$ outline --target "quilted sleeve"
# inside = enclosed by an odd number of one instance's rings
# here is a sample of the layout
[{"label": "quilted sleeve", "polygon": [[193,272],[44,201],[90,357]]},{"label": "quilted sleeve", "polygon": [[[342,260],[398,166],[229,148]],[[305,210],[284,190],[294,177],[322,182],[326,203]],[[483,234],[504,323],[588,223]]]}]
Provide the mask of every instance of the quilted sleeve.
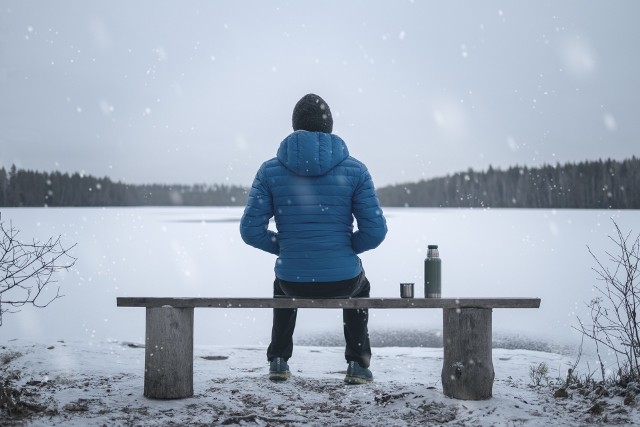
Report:
[{"label": "quilted sleeve", "polygon": [[278,255],[280,251],[277,233],[268,230],[269,220],[274,215],[273,208],[273,204],[271,192],[266,184],[266,180],[264,172],[265,164],[263,164],[256,174],[240,224],[240,233],[243,241],[249,245],[273,254]]},{"label": "quilted sleeve", "polygon": [[356,254],[375,248],[384,240],[387,232],[386,220],[381,209],[370,174],[365,168],[362,174],[358,185],[355,190],[352,202],[353,208],[353,213],[356,220],[358,230],[352,234],[352,246]]}]

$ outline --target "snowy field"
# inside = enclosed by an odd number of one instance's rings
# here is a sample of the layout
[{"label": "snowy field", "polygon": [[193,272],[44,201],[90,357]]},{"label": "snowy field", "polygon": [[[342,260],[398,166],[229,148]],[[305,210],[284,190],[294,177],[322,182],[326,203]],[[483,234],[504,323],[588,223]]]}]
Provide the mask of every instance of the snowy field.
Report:
[{"label": "snowy field", "polygon": [[194,368],[194,397],[177,400],[153,400],[142,397],[144,350],[125,343],[76,343],[68,342],[28,343],[20,340],[9,343],[13,357],[3,371],[8,375],[20,375],[19,382],[30,395],[29,400],[39,402],[38,415],[32,418],[31,426],[110,426],[115,425],[166,426],[256,425],[261,426],[409,426],[443,424],[458,426],[533,426],[602,424],[606,421],[616,425],[638,425],[640,414],[636,408],[624,406],[620,396],[602,399],[606,414],[592,415],[588,410],[594,404],[573,389],[569,399],[555,399],[549,388],[529,386],[528,368],[533,364],[547,363],[552,371],[566,368],[569,359],[560,355],[533,351],[496,349],[493,354],[496,374],[492,399],[485,401],[458,401],[443,396],[439,378],[442,365],[442,349],[388,347],[375,349],[374,384],[347,387],[343,382],[346,367],[341,349],[334,347],[297,347],[297,356],[291,364],[292,378],[285,383],[271,383],[266,376],[267,365],[262,359],[264,348],[249,346],[196,346]]},{"label": "snowy field", "polygon": [[[237,230],[242,208],[185,208],[39,209],[3,208],[2,220],[20,229],[23,240],[61,234],[65,245],[77,244],[73,254],[79,258],[73,270],[58,277],[63,298],[40,310],[25,308],[20,313],[6,315],[0,331],[0,354],[15,354],[3,372],[20,371],[20,382],[45,395],[51,407],[50,419],[38,418],[42,424],[174,424],[195,423],[301,424],[308,418],[320,425],[340,423],[350,425],[412,425],[418,422],[449,422],[461,425],[548,425],[555,420],[589,422],[589,415],[577,407],[577,399],[555,401],[549,391],[529,387],[529,367],[544,362],[549,365],[551,377],[565,377],[580,337],[572,328],[578,315],[586,315],[584,304],[594,296],[595,273],[586,245],[600,255],[614,247],[607,237],[613,233],[612,217],[623,230],[639,232],[640,211],[385,209],[389,227],[388,239],[377,249],[361,256],[375,297],[398,297],[400,282],[415,281],[417,297],[421,297],[423,261],[428,244],[439,244],[443,267],[443,297],[541,297],[541,309],[494,309],[493,324],[497,347],[494,351],[496,381],[491,402],[459,402],[443,397],[439,380],[443,353],[438,343],[442,319],[440,310],[370,310],[375,384],[351,389],[340,382],[346,365],[342,357],[341,314],[338,310],[300,310],[295,338],[296,345],[291,363],[294,379],[279,387],[266,381],[265,351],[270,336],[271,310],[229,309],[197,309],[195,315],[196,397],[167,403],[142,398],[144,349],[130,347],[126,343],[144,343],[144,308],[116,308],[116,296],[269,297],[271,292],[274,257],[244,245]],[[637,408],[618,412],[619,422],[638,421]],[[620,402],[610,401],[611,410]]]},{"label": "snowy field", "polygon": [[[79,259],[73,271],[58,276],[63,297],[44,310],[24,309],[18,315],[7,315],[0,330],[1,339],[106,341],[144,341],[144,309],[115,307],[116,296],[151,296],[270,297],[272,288],[274,257],[245,245],[240,238],[238,230],[242,208],[201,208],[19,209],[4,208],[1,219],[20,229],[23,240],[61,234],[65,245],[77,244],[74,253]],[[607,237],[613,230],[612,218],[625,230],[640,231],[640,211],[393,209],[385,209],[389,227],[388,237],[379,248],[361,255],[375,297],[398,297],[400,282],[415,281],[417,298],[423,295],[423,262],[428,244],[439,244],[443,267],[443,297],[541,297],[541,309],[503,309],[494,311],[494,332],[526,340],[562,345],[576,345],[579,335],[572,330],[577,314],[584,314],[584,304],[594,296],[595,273],[587,245],[600,255],[614,247]],[[270,310],[205,310],[196,310],[195,342],[202,345],[265,345],[270,338]],[[437,331],[442,328],[440,310],[372,310],[370,324],[372,340],[388,331]],[[341,312],[332,310],[304,310],[299,313],[296,339],[308,344],[341,328]]]}]

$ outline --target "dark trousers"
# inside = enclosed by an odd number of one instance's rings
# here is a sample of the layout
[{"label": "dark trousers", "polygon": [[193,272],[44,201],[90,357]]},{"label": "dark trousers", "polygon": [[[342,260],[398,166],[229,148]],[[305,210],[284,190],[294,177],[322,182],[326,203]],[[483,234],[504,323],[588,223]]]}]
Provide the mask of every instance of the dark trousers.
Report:
[{"label": "dark trousers", "polygon": [[[363,271],[360,275],[352,279],[335,282],[303,282],[289,282],[276,278],[274,282],[274,297],[325,298],[342,298],[355,297],[359,298],[370,297],[370,284]],[[368,330],[368,309],[343,309],[343,315],[344,337],[346,342],[345,357],[347,361],[357,361],[362,367],[369,367],[371,352]],[[273,323],[271,343],[268,348],[267,355],[269,362],[276,357],[281,357],[287,360],[291,357],[293,349],[293,336],[297,315],[297,309],[273,309]]]}]

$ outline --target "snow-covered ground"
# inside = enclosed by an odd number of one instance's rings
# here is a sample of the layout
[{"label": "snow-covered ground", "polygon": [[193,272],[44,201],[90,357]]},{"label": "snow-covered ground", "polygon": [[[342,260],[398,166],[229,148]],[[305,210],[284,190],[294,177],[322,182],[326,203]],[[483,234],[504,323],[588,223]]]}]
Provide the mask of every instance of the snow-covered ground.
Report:
[{"label": "snow-covered ground", "polygon": [[[2,220],[19,228],[23,240],[62,235],[63,245],[77,244],[73,254],[79,258],[74,270],[57,276],[63,297],[44,309],[24,308],[21,312],[5,315],[0,330],[0,351],[10,363],[0,367],[2,373],[19,372],[17,380],[51,415],[38,415],[35,424],[167,424],[244,422],[270,425],[302,423],[360,425],[408,425],[450,421],[462,425],[578,425],[590,422],[583,397],[576,392],[568,399],[553,399],[551,389],[530,388],[529,368],[543,362],[548,363],[551,377],[563,377],[577,353],[576,315],[585,316],[584,304],[594,296],[595,275],[586,246],[601,254],[613,247],[607,236],[613,233],[612,217],[623,230],[639,232],[640,211],[547,210],[385,209],[390,231],[382,246],[361,256],[375,297],[399,296],[399,282],[415,281],[417,297],[421,297],[423,259],[428,244],[439,244],[443,265],[443,296],[488,297],[541,297],[541,309],[497,309],[493,315],[494,345],[512,350],[494,349],[496,376],[493,399],[486,402],[460,402],[443,397],[439,382],[442,350],[438,341],[443,318],[440,310],[370,310],[370,330],[374,354],[372,368],[377,381],[370,386],[348,387],[342,384],[341,313],[337,310],[300,310],[295,337],[296,349],[291,364],[295,376],[287,384],[275,385],[266,380],[265,349],[270,336],[271,310],[199,309],[195,312],[196,396],[181,401],[151,401],[142,397],[144,349],[127,347],[126,343],[144,343],[144,308],[116,308],[116,296],[195,296],[270,297],[274,257],[244,245],[238,234],[239,208],[10,209],[2,209]],[[597,420],[638,420],[635,407],[619,407],[615,395]],[[593,355],[585,348],[580,372],[586,372],[586,362],[595,367]]]},{"label": "snow-covered ground", "polygon": [[[19,229],[24,240],[61,235],[64,245],[78,244],[73,252],[78,258],[75,270],[58,276],[63,297],[44,310],[23,309],[19,315],[7,315],[0,331],[0,339],[23,338],[34,340],[60,339],[133,341],[144,339],[144,310],[115,307],[116,296],[174,296],[271,297],[275,257],[245,245],[238,234],[242,208],[35,208],[4,208],[1,219],[6,223],[10,221]],[[443,265],[443,296],[490,297],[542,297],[541,309],[536,310],[495,310],[493,331],[570,344],[579,342],[577,333],[572,330],[577,314],[584,313],[584,304],[594,296],[593,286],[597,283],[587,245],[602,255],[613,247],[607,236],[613,232],[612,216],[623,229],[639,231],[640,211],[542,210],[392,209],[385,209],[390,233],[380,247],[362,255],[364,267],[371,282],[373,297],[399,296],[399,282],[416,282],[416,297],[422,296],[423,262],[428,244],[439,244]],[[267,310],[201,310],[196,313],[196,342],[200,344],[252,345],[268,341],[271,313]],[[407,326],[432,329],[441,328],[442,314],[436,310],[376,310],[371,312],[371,329]],[[341,325],[340,312],[331,310],[306,310],[298,316],[297,337],[334,330]]]},{"label": "snow-covered ground", "polygon": [[[112,342],[54,342],[31,343],[16,339],[0,348],[0,355],[7,364],[0,366],[1,374],[17,378],[14,383],[24,386],[28,395],[22,399],[40,406],[29,419],[28,425],[100,426],[123,425],[163,426],[168,425],[297,425],[406,426],[441,424],[467,426],[534,426],[603,424],[632,425],[640,423],[640,413],[636,406],[625,406],[619,396],[600,399],[606,403],[604,413],[593,415],[588,410],[594,403],[571,389],[569,398],[554,398],[552,388],[530,386],[529,368],[544,362],[550,367],[550,377],[563,376],[572,360],[556,354],[524,350],[495,349],[493,355],[496,377],[492,399],[485,401],[459,401],[443,396],[440,380],[442,349],[391,347],[373,349],[372,369],[376,381],[371,385],[349,386],[343,383],[346,366],[341,347],[297,346],[290,362],[293,377],[285,383],[273,383],[268,380],[265,348],[257,346],[195,346],[194,397],[177,400],[153,400],[143,397],[144,349],[134,343]],[[11,419],[0,420],[0,425],[11,425]]]}]

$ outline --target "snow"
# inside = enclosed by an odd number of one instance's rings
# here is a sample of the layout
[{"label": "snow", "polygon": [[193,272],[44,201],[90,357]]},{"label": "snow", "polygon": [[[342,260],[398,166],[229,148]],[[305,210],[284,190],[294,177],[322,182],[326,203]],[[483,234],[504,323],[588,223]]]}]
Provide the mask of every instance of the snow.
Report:
[{"label": "snow", "polygon": [[[26,240],[62,234],[62,244],[78,243],[73,254],[79,258],[75,270],[58,277],[64,297],[43,310],[23,309],[18,315],[6,315],[0,338],[87,340],[94,329],[98,340],[141,341],[144,334],[144,313],[140,310],[116,308],[116,296],[180,296],[271,297],[274,257],[245,245],[240,238],[238,228],[242,208],[167,208],[49,209],[2,209],[2,221],[12,221]],[[592,289],[597,282],[587,244],[599,255],[614,248],[606,236],[613,233],[612,216],[623,230],[635,230],[640,222],[640,211],[508,210],[404,209],[384,209],[390,231],[385,241],[378,249],[362,254],[363,264],[372,285],[372,297],[398,296],[400,282],[416,282],[416,297],[422,297],[423,265],[427,244],[440,244],[444,297],[541,297],[542,304],[539,310],[504,309],[494,311],[494,331],[567,344],[579,344],[578,336],[572,329],[578,315],[586,314],[584,304],[597,294]],[[228,344],[251,345],[264,343],[269,333],[260,326],[271,323],[269,310],[205,310],[196,315],[196,342],[202,344]],[[381,328],[423,325],[427,329],[441,328],[441,315],[435,310],[372,311],[370,323],[373,331]],[[330,310],[307,310],[300,314],[297,333],[300,338],[311,333],[332,331],[340,327],[340,313]],[[224,325],[218,333],[203,326],[211,323]]]},{"label": "snow", "polygon": [[[290,423],[374,425],[407,425],[450,421],[454,425],[520,425],[583,424],[590,421],[583,398],[574,391],[569,399],[554,399],[552,389],[530,387],[529,368],[545,361],[552,379],[565,377],[568,366],[575,360],[579,335],[572,328],[578,315],[585,316],[584,304],[593,297],[596,282],[586,244],[598,255],[612,249],[606,236],[613,232],[612,217],[623,230],[639,231],[640,211],[385,209],[390,231],[387,240],[378,248],[361,256],[375,297],[398,296],[398,283],[416,282],[415,297],[422,297],[422,270],[427,244],[439,244],[442,261],[443,297],[542,297],[541,309],[496,309],[493,316],[494,346],[495,383],[493,400],[482,402],[461,402],[443,396],[440,383],[442,313],[438,310],[370,310],[370,331],[374,355],[372,365],[376,383],[361,387],[346,387],[342,382],[344,369],[341,313],[337,310],[300,310],[296,331],[294,356],[290,361],[293,377],[287,384],[271,384],[266,377],[265,353],[270,334],[271,311],[256,309],[197,309],[195,315],[195,397],[177,401],[153,401],[142,397],[144,349],[130,347],[127,343],[144,343],[144,309],[115,307],[116,296],[169,296],[270,297],[274,257],[242,244],[237,228],[242,208],[167,208],[49,209],[2,209],[2,221],[12,221],[26,240],[61,234],[64,244],[78,243],[73,254],[79,258],[74,271],[57,276],[64,296],[43,310],[25,308],[19,313],[6,315],[0,331],[0,360],[8,353],[22,354],[0,369],[0,377],[13,371],[21,374],[16,384],[25,386],[53,414],[35,418],[35,425],[169,424],[241,422],[260,425]],[[622,407],[618,397],[611,397],[606,412],[609,420],[640,421],[636,407]],[[587,348],[581,360],[596,366]]]},{"label": "snow", "polygon": [[[373,349],[372,369],[375,380],[372,385],[348,386],[342,382],[346,368],[341,347],[296,346],[290,363],[292,378],[284,383],[273,383],[268,380],[265,348],[254,346],[214,346],[196,345],[194,355],[194,397],[175,400],[154,400],[143,397],[144,350],[141,346],[123,342],[50,342],[36,343],[16,339],[2,347],[0,354],[19,353],[9,364],[0,368],[6,374],[19,372],[17,384],[25,386],[33,395],[25,400],[38,402],[43,408],[30,425],[55,425],[76,426],[99,425],[214,425],[231,424],[262,425],[312,425],[398,426],[440,423],[451,425],[574,425],[603,420],[589,415],[576,392],[568,399],[555,399],[548,387],[532,387],[528,374],[529,367],[544,362],[550,367],[550,374],[563,373],[571,362],[569,358],[556,354],[532,351],[495,349],[493,355],[496,377],[492,399],[484,401],[459,401],[443,396],[440,381],[442,348],[389,347]],[[623,406],[621,397],[609,398],[608,408],[610,421],[624,425],[640,422],[637,408]]]},{"label": "snow", "polygon": [[614,116],[610,113],[606,113],[604,117],[604,121],[606,128],[610,131],[615,131],[617,128],[617,123]]}]

